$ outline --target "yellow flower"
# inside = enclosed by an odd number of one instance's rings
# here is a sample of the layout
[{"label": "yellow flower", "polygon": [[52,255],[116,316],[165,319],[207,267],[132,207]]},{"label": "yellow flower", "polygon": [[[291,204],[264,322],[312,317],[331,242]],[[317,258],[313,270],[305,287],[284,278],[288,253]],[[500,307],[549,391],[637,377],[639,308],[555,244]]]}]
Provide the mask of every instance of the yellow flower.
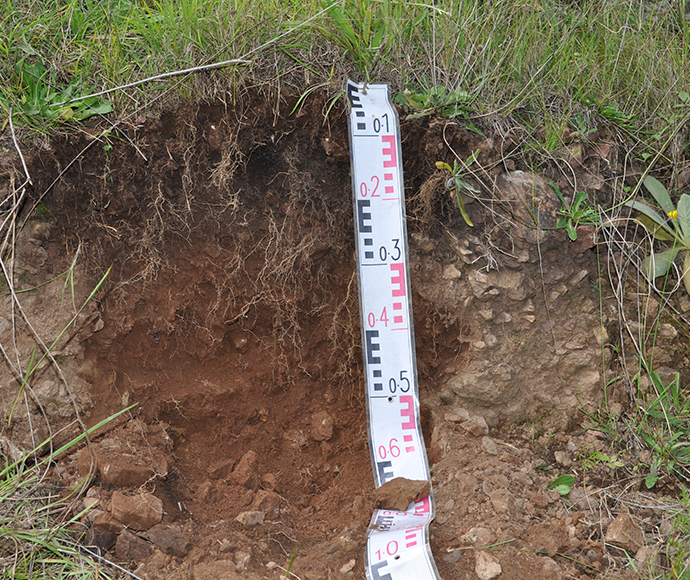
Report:
[{"label": "yellow flower", "polygon": [[677,218],[677,210],[672,210],[674,211],[667,213],[668,217],[673,218]]}]

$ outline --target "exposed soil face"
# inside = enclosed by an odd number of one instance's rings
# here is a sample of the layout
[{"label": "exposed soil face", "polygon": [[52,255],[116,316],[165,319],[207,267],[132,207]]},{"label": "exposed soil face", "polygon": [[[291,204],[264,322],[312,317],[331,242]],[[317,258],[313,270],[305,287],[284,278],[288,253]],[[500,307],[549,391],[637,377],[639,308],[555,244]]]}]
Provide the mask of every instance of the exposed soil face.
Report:
[{"label": "exposed soil face", "polygon": [[[292,571],[305,580],[362,576],[365,532],[373,507],[373,487],[366,431],[346,122],[335,110],[324,124],[322,102],[310,100],[292,116],[290,99],[274,112],[257,95],[241,103],[188,106],[154,119],[139,119],[128,132],[148,161],[127,143],[111,137],[106,146],[85,134],[53,139],[49,148],[32,154],[30,170],[45,213],[25,225],[19,245],[27,288],[65,271],[79,247],[77,298],[84,299],[107,268],[112,267],[101,291],[78,318],[77,334],[60,342],[60,354],[89,426],[131,404],[139,404],[95,439],[96,474],[86,503],[99,502],[85,519],[90,541],[147,578],[280,578],[293,549],[297,555]],[[607,500],[586,487],[610,479],[607,469],[589,471],[565,503],[546,485],[582,454],[606,446],[604,435],[580,430],[579,406],[594,410],[609,377],[601,362],[607,324],[614,313],[589,287],[599,279],[595,255],[584,231],[578,245],[568,244],[563,231],[554,231],[558,203],[546,181],[501,160],[514,144],[495,135],[490,140],[444,120],[415,119],[402,122],[416,339],[425,439],[433,472],[438,517],[432,528],[432,546],[442,578],[475,578],[479,547],[503,542],[490,556],[499,559],[504,579],[588,578],[624,567],[623,552],[604,548]],[[467,228],[434,162],[466,157],[479,148],[484,172],[475,176],[489,202],[465,200],[476,228]],[[32,294],[31,315],[54,320],[46,332],[54,336],[67,316],[59,307],[55,282]],[[41,402],[52,404],[51,419],[68,416],[72,402],[46,367]],[[89,450],[61,460],[55,476],[67,487],[89,472]],[[591,182],[603,155],[597,154],[577,170]],[[25,417],[15,427],[15,441],[28,443]],[[144,498],[147,508],[129,509],[123,498]],[[609,391],[609,403],[625,404],[625,392]],[[635,555],[645,537],[620,546]],[[640,530],[638,517],[627,530]]]}]

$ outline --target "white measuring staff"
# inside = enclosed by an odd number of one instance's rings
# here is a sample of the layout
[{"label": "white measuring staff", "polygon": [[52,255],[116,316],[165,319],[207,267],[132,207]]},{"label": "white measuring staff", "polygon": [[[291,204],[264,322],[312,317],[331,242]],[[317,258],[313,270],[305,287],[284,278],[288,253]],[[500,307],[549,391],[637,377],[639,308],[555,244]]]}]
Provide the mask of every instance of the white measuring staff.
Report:
[{"label": "white measuring staff", "polygon": [[[347,94],[350,107],[349,128],[361,321],[370,451],[376,488],[396,477],[418,480],[431,480],[419,419],[419,404],[407,248],[403,175],[398,114],[390,102],[387,85],[361,85],[348,81]],[[368,580],[440,580],[428,543],[428,526],[434,516],[433,494],[423,500],[408,507],[407,511],[376,510],[369,526],[366,553],[366,572]]]}]

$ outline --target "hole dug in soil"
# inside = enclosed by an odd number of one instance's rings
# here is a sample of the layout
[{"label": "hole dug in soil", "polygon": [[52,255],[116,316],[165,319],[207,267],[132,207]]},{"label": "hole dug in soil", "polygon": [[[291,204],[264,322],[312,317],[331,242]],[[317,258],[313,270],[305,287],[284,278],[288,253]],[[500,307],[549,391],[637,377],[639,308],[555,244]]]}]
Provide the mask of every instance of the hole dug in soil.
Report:
[{"label": "hole dug in soil", "polygon": [[[373,509],[373,485],[366,432],[346,121],[334,112],[324,125],[320,102],[310,101],[291,117],[288,101],[276,117],[258,95],[241,104],[186,106],[157,118],[139,119],[129,134],[148,158],[148,164],[126,143],[111,139],[111,149],[82,136],[55,137],[48,149],[33,153],[30,170],[45,213],[33,218],[19,242],[28,287],[64,272],[79,247],[78,282],[82,296],[112,266],[99,297],[81,314],[76,335],[61,348],[62,361],[90,426],[133,402],[139,405],[93,439],[97,471],[84,502],[95,507],[85,516],[86,540],[148,579],[280,578],[293,550],[297,555],[291,571],[304,580],[362,577],[365,531]],[[579,405],[593,411],[602,395],[601,319],[615,314],[590,291],[598,272],[593,252],[568,245],[562,231],[537,231],[529,221],[536,198],[542,227],[552,227],[559,204],[543,178],[497,164],[504,146],[440,119],[402,122],[415,328],[423,424],[438,509],[430,541],[442,578],[474,578],[486,557],[500,563],[503,579],[589,578],[621,567],[622,558],[605,550],[602,534],[609,524],[605,498],[592,493],[587,475],[579,479],[568,504],[547,487],[556,472],[566,472],[579,455],[602,444],[599,437],[577,430]],[[480,147],[485,188],[502,197],[506,211],[468,199],[474,230],[466,227],[434,164],[440,159],[453,163],[449,145],[463,159]],[[60,460],[53,476],[68,488],[89,471],[92,456],[85,450]],[[67,394],[47,387],[39,394],[56,424],[67,422]],[[33,293],[32,314],[45,317],[46,303],[58,303],[50,284]],[[621,547],[635,555],[644,540]],[[609,401],[624,403],[624,393],[612,392]]]}]

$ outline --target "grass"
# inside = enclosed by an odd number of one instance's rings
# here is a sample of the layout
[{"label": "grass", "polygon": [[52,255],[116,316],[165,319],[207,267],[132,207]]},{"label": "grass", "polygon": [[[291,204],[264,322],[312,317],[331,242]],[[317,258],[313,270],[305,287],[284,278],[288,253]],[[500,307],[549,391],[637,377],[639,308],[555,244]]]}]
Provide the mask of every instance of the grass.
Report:
[{"label": "grass", "polygon": [[[18,580],[41,578],[59,579],[75,577],[85,579],[111,578],[110,571],[80,546],[81,529],[80,520],[84,513],[76,508],[76,501],[87,484],[88,475],[73,489],[61,489],[50,482],[53,459],[71,450],[91,433],[132,408],[128,407],[99,423],[42,459],[36,449],[26,454],[15,448],[10,453],[0,454],[3,460],[0,472],[0,577]],[[49,444],[48,440],[40,444],[37,449],[43,448]],[[3,447],[7,449],[11,447],[4,441]]]},{"label": "grass", "polygon": [[[547,0],[481,2],[477,0],[444,0],[434,3],[381,0],[292,1],[274,0],[196,0],[144,2],[140,0],[19,2],[4,0],[0,25],[7,33],[0,41],[0,101],[6,117],[11,109],[21,122],[43,132],[61,123],[114,109],[118,117],[182,99],[214,98],[245,85],[259,84],[274,92],[286,85],[299,93],[320,82],[336,92],[345,76],[388,82],[413,111],[432,109],[489,121],[500,115],[530,133],[543,126],[547,129],[546,149],[557,147],[565,127],[580,129],[615,124],[625,137],[640,142],[639,155],[657,153],[690,110],[688,99],[688,26],[668,4],[634,1],[585,0],[575,3]],[[65,108],[55,96],[83,96],[165,73],[239,58],[250,62],[174,79],[167,78],[111,93],[105,98]],[[45,67],[44,92],[31,97],[32,69]],[[40,110],[42,122],[33,117]]]}]

